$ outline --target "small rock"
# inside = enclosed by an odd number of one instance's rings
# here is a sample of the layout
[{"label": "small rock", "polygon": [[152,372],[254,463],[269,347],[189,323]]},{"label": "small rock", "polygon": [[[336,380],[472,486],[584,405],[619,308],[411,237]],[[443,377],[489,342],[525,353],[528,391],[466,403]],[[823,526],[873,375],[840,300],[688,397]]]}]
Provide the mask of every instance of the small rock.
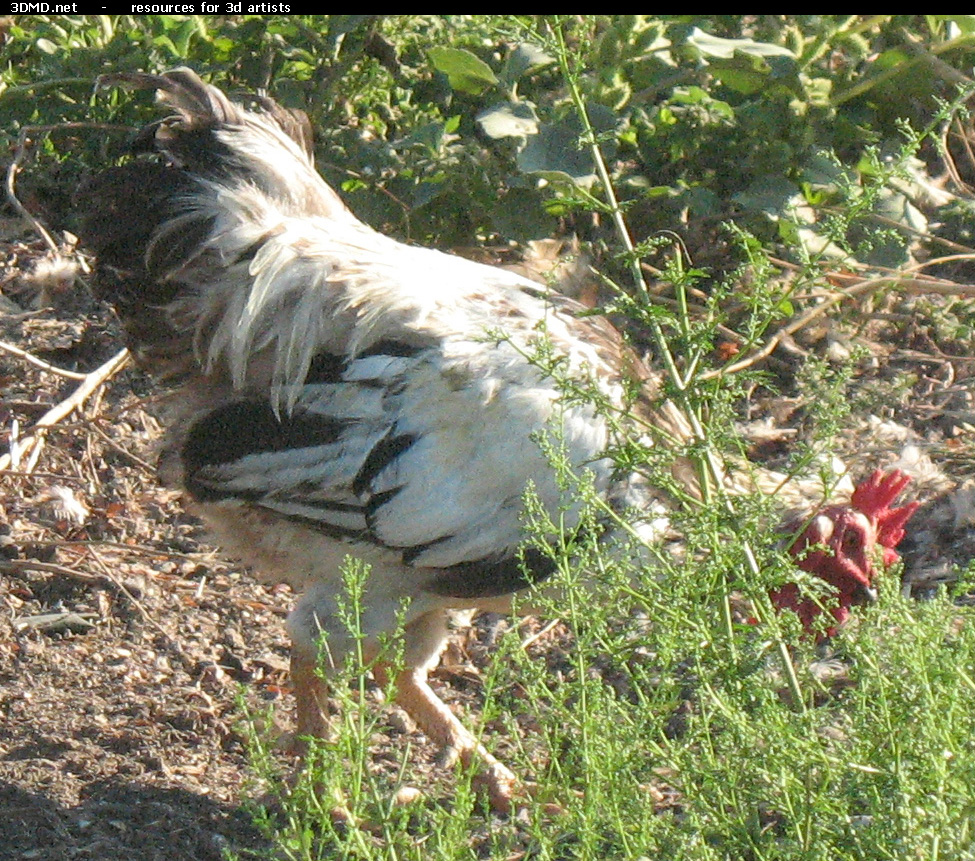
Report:
[{"label": "small rock", "polygon": [[422,799],[423,793],[418,788],[411,786],[403,786],[394,794],[393,801],[394,806],[405,806],[413,804]]}]

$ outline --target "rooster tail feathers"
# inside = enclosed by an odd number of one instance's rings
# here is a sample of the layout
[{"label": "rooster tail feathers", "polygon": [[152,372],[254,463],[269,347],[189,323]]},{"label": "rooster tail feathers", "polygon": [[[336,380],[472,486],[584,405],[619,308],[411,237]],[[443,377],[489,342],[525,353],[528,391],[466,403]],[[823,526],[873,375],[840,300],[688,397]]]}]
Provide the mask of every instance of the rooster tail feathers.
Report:
[{"label": "rooster tail feathers", "polygon": [[346,209],[340,199],[320,178],[314,168],[311,124],[303,111],[286,109],[264,96],[256,100],[260,109],[253,111],[233,102],[220,90],[204,82],[190,69],[182,67],[160,75],[141,73],[120,73],[101,76],[96,84],[99,89],[116,86],[138,89],[156,89],[161,103],[177,111],[175,115],[147,126],[136,138],[135,151],[148,150],[162,153],[176,166],[201,179],[211,180],[221,185],[251,184],[272,198],[289,214],[333,216]]},{"label": "rooster tail feathers", "polygon": [[[135,89],[153,89],[159,92],[162,102],[177,110],[181,118],[184,128],[209,124],[245,126],[248,112],[228,98],[222,91],[203,82],[196,73],[184,66],[160,75],[141,73],[116,73],[100,76],[96,82],[96,90],[119,86]],[[262,109],[303,151],[309,160],[313,158],[313,136],[310,122],[304,111],[285,109],[272,100],[259,95],[256,100]],[[155,130],[153,124],[146,131]]]},{"label": "rooster tail feathers", "polygon": [[[179,375],[201,360],[210,368],[224,361],[236,387],[240,385],[255,351],[268,346],[275,352],[275,378],[294,383],[310,360],[304,351],[294,356],[294,335],[274,329],[274,310],[289,301],[284,294],[298,288],[284,271],[296,255],[293,243],[308,245],[307,232],[360,224],[314,169],[310,125],[306,115],[260,97],[254,110],[236,104],[185,67],[162,74],[124,73],[101,76],[97,87],[117,86],[158,90],[160,101],[176,113],[145,127],[134,140],[133,154],[155,153],[156,158],[137,158],[94,176],[77,193],[82,243],[95,254],[93,289],[116,307],[137,360],[161,377]],[[305,267],[301,293],[322,276],[316,267]]]},{"label": "rooster tail feathers", "polygon": [[135,89],[153,89],[163,94],[162,100],[179,111],[185,121],[190,122],[205,117],[221,123],[241,123],[240,108],[232,103],[222,92],[206,84],[191,70],[186,67],[181,67],[160,75],[137,72],[112,73],[100,76],[96,82],[96,91],[119,86]]}]

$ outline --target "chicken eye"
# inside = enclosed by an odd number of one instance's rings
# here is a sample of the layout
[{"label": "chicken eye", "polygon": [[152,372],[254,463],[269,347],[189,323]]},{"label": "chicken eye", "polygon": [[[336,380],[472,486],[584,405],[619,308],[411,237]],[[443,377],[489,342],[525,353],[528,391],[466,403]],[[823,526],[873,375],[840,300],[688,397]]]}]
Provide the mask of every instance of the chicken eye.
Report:
[{"label": "chicken eye", "polygon": [[860,549],[862,544],[860,535],[856,532],[851,530],[847,530],[842,539],[841,544],[841,550],[845,553],[851,553]]}]

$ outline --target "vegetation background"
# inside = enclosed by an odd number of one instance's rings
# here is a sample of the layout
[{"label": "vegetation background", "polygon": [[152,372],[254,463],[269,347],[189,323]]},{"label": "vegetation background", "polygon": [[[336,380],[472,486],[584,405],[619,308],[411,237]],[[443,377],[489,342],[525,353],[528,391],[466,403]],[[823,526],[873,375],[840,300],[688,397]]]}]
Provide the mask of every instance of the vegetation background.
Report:
[{"label": "vegetation background", "polygon": [[[0,19],[0,136],[9,198],[2,215],[2,404],[9,451],[4,467],[2,594],[10,636],[0,648],[0,835],[0,858],[54,858],[975,859],[975,630],[971,621],[973,428],[975,139],[967,107],[975,88],[975,16],[29,16]],[[619,324],[705,431],[696,447],[829,478],[835,453],[857,474],[913,456],[922,508],[906,546],[903,587],[894,573],[881,584],[881,598],[823,648],[800,636],[795,620],[770,613],[766,590],[796,575],[766,530],[777,500],[743,498],[677,515],[686,548],[633,578],[639,560],[601,560],[594,550],[562,559],[564,596],[551,607],[555,625],[482,618],[473,637],[459,642],[439,681],[509,764],[535,786],[535,798],[510,819],[489,815],[465,775],[442,768],[354,666],[340,691],[345,719],[293,792],[286,791],[261,708],[282,686],[280,616],[287,601],[221,562],[171,497],[154,486],[149,453],[155,428],[140,406],[151,385],[131,369],[42,432],[37,421],[118,349],[111,317],[83,291],[84,265],[72,245],[76,188],[92,172],[121,156],[132,129],[156,116],[147,98],[92,88],[100,73],[190,66],[231,93],[264,92],[311,115],[320,170],[360,217],[387,234],[548,276]],[[615,455],[662,478],[674,453],[633,447]],[[50,509],[65,487],[87,512],[81,520]],[[19,348],[77,376],[59,375],[6,348]]]}]

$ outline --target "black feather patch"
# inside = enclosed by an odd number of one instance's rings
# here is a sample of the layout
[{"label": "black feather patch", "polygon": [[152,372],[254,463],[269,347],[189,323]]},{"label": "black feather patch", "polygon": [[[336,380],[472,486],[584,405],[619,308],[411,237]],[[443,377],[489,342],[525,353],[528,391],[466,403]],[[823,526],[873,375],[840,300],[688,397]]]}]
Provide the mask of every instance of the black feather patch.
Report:
[{"label": "black feather patch", "polygon": [[[179,214],[174,203],[192,194],[198,186],[190,177],[178,169],[149,162],[137,162],[104,171],[84,184],[75,196],[76,207],[81,214],[79,234],[83,244],[95,253],[97,260],[94,288],[98,295],[117,305],[123,317],[130,306],[162,305],[172,300],[178,288],[174,283],[155,280],[146,270],[146,253],[157,231],[169,220]],[[179,243],[182,255],[188,252],[185,243]],[[203,238],[195,231],[194,242]]]},{"label": "black feather patch", "polygon": [[194,125],[163,123],[155,133],[155,149],[167,154],[179,165],[199,176],[216,180],[230,178],[239,172],[239,161],[233,149],[221,141],[214,133],[220,124],[215,120],[207,118]]},{"label": "black feather patch", "polygon": [[532,547],[526,547],[519,553],[500,557],[460,563],[438,570],[435,576],[425,584],[425,588],[432,593],[448,597],[471,599],[499,596],[509,594],[546,580],[554,574],[557,566],[550,555]]},{"label": "black feather patch", "polygon": [[373,531],[375,528],[375,520],[376,512],[385,504],[400,492],[401,487],[396,487],[371,496],[365,506],[366,519],[368,527]]},{"label": "black feather patch", "polygon": [[357,354],[357,358],[377,356],[388,356],[409,358],[414,356],[434,343],[432,339],[427,345],[413,345],[400,341],[389,339],[382,339]]},{"label": "black feather patch", "polygon": [[[313,358],[305,378],[305,384],[332,384],[341,383],[352,359],[328,353],[320,353]],[[409,358],[414,356],[426,348],[392,340],[381,340],[355,356],[355,359],[377,356],[385,356]],[[357,379],[357,384],[367,386],[376,384],[376,382],[368,379]],[[379,385],[384,385],[380,380]]]},{"label": "black feather patch", "polygon": [[438,546],[454,537],[451,535],[446,535],[431,541],[405,548],[402,553],[402,560],[404,564],[410,566],[414,565],[416,559],[425,552]]},{"label": "black feather patch", "polygon": [[[352,489],[355,494],[360,495],[367,491],[373,479],[400,455],[412,446],[417,437],[412,434],[395,434],[391,431],[373,447],[360,468],[352,483]],[[387,500],[388,496],[381,494],[383,503]],[[377,503],[372,510],[378,507]]]},{"label": "black feather patch", "polygon": [[210,486],[198,473],[204,468],[233,462],[249,455],[278,452],[330,444],[338,440],[346,424],[324,416],[312,414],[297,414],[278,418],[267,403],[260,401],[239,401],[217,408],[192,424],[181,453],[186,477],[186,487],[194,497],[201,501],[212,500],[237,493],[222,492]]},{"label": "black feather patch", "polygon": [[304,381],[305,385],[316,384],[332,384],[341,382],[344,373],[348,365],[346,360],[338,356],[328,353],[320,353],[313,357]]},{"label": "black feather patch", "polygon": [[163,286],[170,284],[167,277],[200,252],[201,248],[212,232],[215,218],[198,214],[191,219],[180,221],[178,229],[165,229],[157,240],[148,247],[145,256],[145,266],[151,282]]},{"label": "black feather patch", "polygon": [[350,541],[371,544],[375,546],[384,546],[366,529],[357,529],[338,525],[327,520],[327,513],[334,510],[359,512],[363,509],[336,504],[317,506],[323,513],[322,519],[313,515],[289,514],[280,514],[284,519],[310,528],[335,540],[342,541]]}]

